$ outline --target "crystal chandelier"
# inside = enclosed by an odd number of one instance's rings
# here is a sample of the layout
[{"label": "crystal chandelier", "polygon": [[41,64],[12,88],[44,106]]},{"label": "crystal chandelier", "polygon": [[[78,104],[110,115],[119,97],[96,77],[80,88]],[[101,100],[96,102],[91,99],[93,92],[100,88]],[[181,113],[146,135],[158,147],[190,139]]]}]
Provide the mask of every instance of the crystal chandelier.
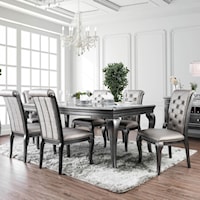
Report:
[{"label": "crystal chandelier", "polygon": [[90,35],[90,28],[88,27],[84,28],[82,25],[81,20],[80,3],[79,0],[78,1],[78,11],[75,15],[74,21],[75,21],[74,25],[70,26],[69,29],[69,33],[67,36],[65,33],[64,26],[62,29],[61,42],[62,40],[63,45],[68,47],[71,46],[75,47],[77,50],[77,52],[78,56],[82,55],[85,51],[96,46],[96,43],[98,39],[98,37],[96,34],[96,26],[94,29],[94,35]]}]

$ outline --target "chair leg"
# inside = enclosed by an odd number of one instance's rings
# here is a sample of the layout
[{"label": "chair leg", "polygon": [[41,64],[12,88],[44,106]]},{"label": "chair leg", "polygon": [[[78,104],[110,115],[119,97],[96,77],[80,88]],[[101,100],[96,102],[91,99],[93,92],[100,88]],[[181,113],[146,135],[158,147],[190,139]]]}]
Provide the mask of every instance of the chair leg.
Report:
[{"label": "chair leg", "polygon": [[104,141],[104,149],[107,145],[107,140],[106,133],[107,131],[106,126],[104,126],[100,129],[102,129],[102,134]]},{"label": "chair leg", "polygon": [[95,128],[92,124],[91,131],[93,135],[94,138],[95,136],[95,131],[94,130]]},{"label": "chair leg", "polygon": [[191,168],[190,158],[189,149],[189,145],[188,140],[185,140],[184,143],[186,152],[187,164],[188,168]]},{"label": "chair leg", "polygon": [[70,150],[70,145],[67,145],[67,157],[70,157],[70,153],[71,155]]},{"label": "chair leg", "polygon": [[168,146],[169,158],[172,158],[172,147],[171,146],[172,145]]},{"label": "chair leg", "polygon": [[141,136],[137,135],[136,142],[137,140],[137,146],[139,155],[138,162],[140,163],[142,160],[142,140]]},{"label": "chair leg", "polygon": [[13,145],[14,139],[14,135],[15,134],[11,133],[10,138],[10,158],[12,158]]},{"label": "chair leg", "polygon": [[122,141],[124,144],[125,140],[125,135],[123,130],[122,132]]},{"label": "chair leg", "polygon": [[93,164],[93,159],[92,158],[93,152],[94,142],[94,138],[90,138],[89,141],[89,160],[90,164]]},{"label": "chair leg", "polygon": [[163,145],[163,143],[157,143],[155,144],[156,150],[157,164],[157,174],[160,175],[161,161],[161,156]]},{"label": "chair leg", "polygon": [[127,153],[128,149],[128,140],[129,130],[123,130],[122,133],[124,140],[125,146],[125,150]]},{"label": "chair leg", "polygon": [[39,149],[39,136],[37,136],[36,141],[37,149]]},{"label": "chair leg", "polygon": [[29,138],[25,137],[24,140],[24,163],[26,163],[27,157],[27,149],[29,141]]},{"label": "chair leg", "polygon": [[63,174],[62,173],[62,167],[63,153],[63,145],[62,143],[59,147],[59,175]]},{"label": "chair leg", "polygon": [[42,168],[43,156],[43,152],[45,143],[43,139],[42,139],[40,147],[40,157],[39,168]]},{"label": "chair leg", "polygon": [[106,131],[107,135],[106,133],[107,137],[107,139],[109,142],[110,138],[107,127],[106,126]]},{"label": "chair leg", "polygon": [[152,152],[151,143],[147,142],[148,151],[151,152]]},{"label": "chair leg", "polygon": [[72,123],[71,126],[72,128],[76,128],[76,123]]},{"label": "chair leg", "polygon": [[56,145],[53,145],[53,151],[55,155],[56,153]]}]

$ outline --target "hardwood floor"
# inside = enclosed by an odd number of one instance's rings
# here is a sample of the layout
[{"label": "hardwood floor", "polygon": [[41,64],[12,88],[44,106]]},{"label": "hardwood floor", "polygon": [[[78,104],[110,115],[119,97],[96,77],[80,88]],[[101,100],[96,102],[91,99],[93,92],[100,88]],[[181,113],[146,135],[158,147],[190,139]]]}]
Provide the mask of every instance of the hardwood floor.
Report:
[{"label": "hardwood floor", "polygon": [[[19,200],[23,199],[34,200],[40,199],[41,200],[60,200],[64,199],[69,200],[133,200],[147,200],[151,199],[158,200],[162,199],[167,200],[167,199],[180,200],[188,200],[192,199],[195,200],[200,199],[200,139],[194,139],[190,138],[190,148],[198,150],[198,152],[191,157],[191,162],[192,168],[188,169],[185,161],[184,161],[162,173],[161,175],[154,178],[140,186],[128,192],[121,194],[116,194],[72,178],[63,175],[59,176],[56,172],[51,171],[47,169],[40,169],[36,166],[31,164],[26,164],[13,158],[11,159],[0,155],[0,200]],[[2,136],[0,139],[0,144],[2,144],[9,141],[7,136]],[[135,139],[133,135],[131,139]]]}]

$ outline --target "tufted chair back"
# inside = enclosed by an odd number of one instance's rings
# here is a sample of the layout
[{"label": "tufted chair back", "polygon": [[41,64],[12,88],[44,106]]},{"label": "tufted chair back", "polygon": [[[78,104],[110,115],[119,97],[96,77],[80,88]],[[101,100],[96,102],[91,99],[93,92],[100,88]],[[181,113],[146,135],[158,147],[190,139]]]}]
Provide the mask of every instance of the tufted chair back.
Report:
[{"label": "tufted chair back", "polygon": [[123,101],[126,102],[130,102],[134,104],[142,104],[144,93],[144,91],[140,90],[125,90],[123,93]]},{"label": "tufted chair back", "polygon": [[51,140],[54,141],[58,140],[58,142],[61,141],[63,141],[63,136],[61,122],[60,115],[58,107],[57,102],[54,91],[49,89],[48,90],[44,90],[40,89],[41,90],[30,90],[29,94],[31,95],[36,106],[37,112],[39,117],[40,125],[41,125],[42,137],[47,140]]},{"label": "tufted chair back", "polygon": [[17,90],[4,90],[0,91],[0,96],[4,97],[4,99],[8,113],[10,121],[11,131],[21,134],[27,134],[27,126],[25,118],[24,111],[21,100],[20,95]]},{"label": "tufted chair back", "polygon": [[93,92],[92,99],[92,103],[97,104],[101,104],[103,99],[103,95],[108,95],[106,94],[112,95],[110,91],[108,90],[94,90]]},{"label": "tufted chair back", "polygon": [[167,128],[172,130],[177,131],[183,134],[187,133],[186,128],[187,130],[187,123],[188,125],[191,110],[192,102],[191,98],[193,98],[193,91],[187,90],[175,90],[172,95],[171,98],[169,107],[168,112],[168,119]]},{"label": "tufted chair back", "polygon": [[[144,93],[144,91],[142,90],[125,90],[123,93],[123,102],[125,103],[138,104],[142,104]],[[139,122],[140,120],[140,116],[126,116],[128,117],[123,117],[123,119],[137,121]]]}]

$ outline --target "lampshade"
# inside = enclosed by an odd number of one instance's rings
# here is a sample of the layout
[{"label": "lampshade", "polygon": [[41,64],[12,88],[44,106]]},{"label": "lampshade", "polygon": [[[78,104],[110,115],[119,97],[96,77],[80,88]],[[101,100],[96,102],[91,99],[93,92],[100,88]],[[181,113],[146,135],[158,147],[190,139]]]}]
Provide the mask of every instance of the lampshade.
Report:
[{"label": "lampshade", "polygon": [[194,61],[196,62],[192,62],[190,65],[190,72],[192,75],[193,76],[200,76],[200,61]]}]

